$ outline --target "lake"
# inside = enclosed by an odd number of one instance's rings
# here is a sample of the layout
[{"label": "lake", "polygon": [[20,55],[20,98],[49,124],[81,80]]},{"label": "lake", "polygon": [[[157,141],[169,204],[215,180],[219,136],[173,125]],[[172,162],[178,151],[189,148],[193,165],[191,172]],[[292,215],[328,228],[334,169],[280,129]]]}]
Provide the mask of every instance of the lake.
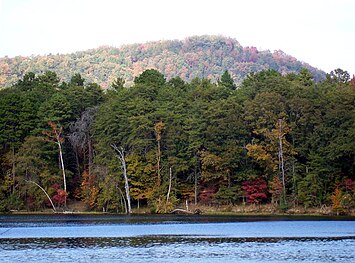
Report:
[{"label": "lake", "polygon": [[61,215],[0,215],[0,262],[191,262],[343,262],[355,262],[355,221],[353,217],[347,217],[255,216],[212,216],[198,215],[194,216],[176,215],[134,215],[130,216],[114,215],[90,215],[65,214]]}]

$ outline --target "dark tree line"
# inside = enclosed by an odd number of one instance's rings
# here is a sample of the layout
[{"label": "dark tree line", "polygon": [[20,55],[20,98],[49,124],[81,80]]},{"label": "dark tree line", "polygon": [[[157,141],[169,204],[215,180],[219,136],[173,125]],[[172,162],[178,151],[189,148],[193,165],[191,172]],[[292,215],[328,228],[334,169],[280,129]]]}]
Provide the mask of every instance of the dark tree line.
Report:
[{"label": "dark tree line", "polygon": [[318,207],[322,205],[332,205],[334,210],[341,212],[354,206],[355,128],[355,78],[351,79],[348,73],[339,69],[331,72],[324,81],[316,83],[308,70],[304,69],[298,74],[283,75],[273,70],[250,74],[238,88],[227,70],[215,84],[207,79],[196,78],[188,83],[177,77],[166,80],[165,76],[156,70],[149,69],[134,79],[134,84],[127,89],[123,78],[117,78],[106,91],[94,83],[88,83],[78,74],[74,75],[68,83],[60,81],[55,73],[49,72],[39,75],[28,73],[12,87],[0,90],[0,210],[39,210],[51,206],[45,191],[56,207],[66,207],[67,201],[82,200],[91,210],[118,211],[128,211],[132,207],[149,206],[154,212],[167,213],[186,200],[193,203],[213,205],[251,203],[271,203],[280,208],[286,208],[295,206]]}]

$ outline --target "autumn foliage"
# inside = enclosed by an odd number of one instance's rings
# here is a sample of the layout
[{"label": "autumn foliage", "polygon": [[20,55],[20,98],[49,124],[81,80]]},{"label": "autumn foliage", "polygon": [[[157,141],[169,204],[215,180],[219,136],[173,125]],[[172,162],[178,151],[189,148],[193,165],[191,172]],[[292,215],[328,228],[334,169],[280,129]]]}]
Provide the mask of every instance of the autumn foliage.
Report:
[{"label": "autumn foliage", "polygon": [[258,204],[267,199],[267,189],[268,187],[267,183],[264,179],[260,178],[255,178],[257,179],[249,180],[244,182],[243,181],[242,188],[244,192],[248,203],[257,204]]},{"label": "autumn foliage", "polygon": [[[231,52],[244,62],[236,66],[248,70],[263,59],[265,54],[252,48],[245,50],[231,40],[193,38],[171,49],[176,51],[183,50],[187,60],[185,66],[198,67],[202,66],[203,76],[181,71],[189,82],[177,76],[163,74],[152,67],[139,75],[146,66],[140,58],[149,57],[154,45],[138,46],[132,56],[123,58],[112,49],[102,49],[108,58],[129,59],[138,75],[133,81],[128,75],[107,76],[107,80],[116,79],[106,91],[96,84],[76,73],[69,82],[50,71],[39,75],[30,72],[10,88],[0,88],[0,211],[21,210],[38,210],[46,207],[46,191],[57,206],[65,207],[65,199],[70,206],[74,201],[83,202],[94,211],[125,212],[130,199],[133,210],[145,207],[155,212],[167,212],[176,206],[192,203],[210,205],[261,204],[273,202],[283,209],[298,205],[308,207],[333,206],[333,210],[346,213],[354,207],[354,103],[354,91],[345,71],[337,70],[318,83],[307,69],[284,75],[275,70],[266,70],[248,75],[240,85],[234,82],[237,72],[230,60],[224,60],[224,54]],[[204,51],[217,47],[221,66],[211,74],[208,58]],[[170,70],[180,68],[167,56],[164,61]],[[272,58],[280,61],[287,60],[287,56],[278,51]],[[119,161],[113,144],[124,150],[124,156]],[[41,186],[25,183],[30,180]],[[213,76],[218,76],[219,81],[213,81]],[[163,59],[158,49],[156,55]]]},{"label": "autumn foliage", "polygon": [[[133,80],[147,69],[152,68],[159,70],[169,79],[179,76],[185,81],[190,81],[197,77],[206,78],[217,81],[226,69],[231,72],[235,82],[240,82],[250,73],[267,69],[278,70],[283,74],[299,71],[303,67],[307,68],[319,79],[326,77],[324,72],[310,66],[279,50],[272,53],[267,50],[259,50],[255,47],[242,47],[236,39],[218,36],[194,36],[183,40],[161,41],[129,45],[119,48],[104,46],[86,51],[69,54],[28,57],[0,58],[0,85],[7,86],[14,84],[19,76],[22,78],[24,72],[40,73],[48,66],[66,81],[70,81],[72,72],[79,73],[89,82],[95,82],[108,89],[117,76],[125,76],[126,84],[131,84]],[[70,70],[67,69],[70,64]]]},{"label": "autumn foliage", "polygon": [[55,184],[51,187],[55,190],[55,193],[52,198],[53,201],[55,205],[59,206],[57,207],[61,206],[65,205],[65,204],[67,197],[67,193],[62,189],[61,189],[59,184]]}]

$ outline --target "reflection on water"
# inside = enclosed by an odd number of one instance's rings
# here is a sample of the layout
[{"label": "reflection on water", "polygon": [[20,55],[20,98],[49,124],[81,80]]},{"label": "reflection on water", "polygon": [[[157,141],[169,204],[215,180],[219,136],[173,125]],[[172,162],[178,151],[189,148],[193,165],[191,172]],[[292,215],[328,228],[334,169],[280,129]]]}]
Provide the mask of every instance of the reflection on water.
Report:
[{"label": "reflection on water", "polygon": [[76,215],[56,216],[0,216],[0,262],[125,262],[237,262],[355,262],[355,222],[351,217],[341,221],[331,218],[309,218],[251,217],[216,217],[200,216],[196,217],[176,216],[80,216]]},{"label": "reflection on water", "polygon": [[67,262],[71,261],[76,262],[124,262],[223,262],[278,262],[282,261],[297,262],[303,261],[324,262],[354,262],[355,258],[354,250],[355,244],[355,237],[343,238],[309,238],[303,239],[291,238],[203,238],[151,236],[147,237],[123,238],[76,238],[54,239],[1,239],[0,249],[2,256],[1,262],[22,262]]},{"label": "reflection on water", "polygon": [[159,224],[163,223],[167,224],[174,223],[203,223],[248,222],[259,222],[292,221],[346,221],[348,220],[353,221],[355,217],[341,217],[319,216],[250,216],[246,215],[242,216],[216,216],[194,215],[129,215],[131,216],[92,214],[93,215],[71,214],[55,214],[39,215],[33,214],[23,215],[17,214],[19,215],[0,215],[0,227],[4,227],[5,225],[14,226],[12,225],[30,226],[61,225],[75,225],[88,224],[92,225],[99,224]]}]

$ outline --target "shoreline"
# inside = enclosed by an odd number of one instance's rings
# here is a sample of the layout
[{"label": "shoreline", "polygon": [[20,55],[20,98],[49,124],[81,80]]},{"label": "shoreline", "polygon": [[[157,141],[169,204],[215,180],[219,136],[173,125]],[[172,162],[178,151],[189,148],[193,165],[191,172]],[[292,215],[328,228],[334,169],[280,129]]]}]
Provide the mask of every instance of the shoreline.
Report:
[{"label": "shoreline", "polygon": [[[355,210],[352,209],[338,215],[331,210],[331,207],[310,208],[296,207],[283,211],[269,204],[265,205],[256,206],[252,205],[235,205],[233,206],[229,205],[217,206],[190,205],[189,210],[184,210],[186,209],[180,206],[177,210],[183,210],[187,213],[179,213],[179,215],[193,216],[194,215],[193,211],[200,211],[200,216],[271,216],[269,217],[276,216],[302,217],[300,216],[335,217],[341,218],[348,217],[355,217]],[[0,213],[0,215],[57,215],[101,215],[127,215],[124,213],[107,212],[97,211],[87,211],[68,207],[68,210],[59,210],[55,212],[51,209],[40,211],[28,211],[24,210],[4,212]],[[173,215],[173,213],[164,213],[160,214],[156,213],[151,213],[148,208],[132,208],[132,215]]]}]

